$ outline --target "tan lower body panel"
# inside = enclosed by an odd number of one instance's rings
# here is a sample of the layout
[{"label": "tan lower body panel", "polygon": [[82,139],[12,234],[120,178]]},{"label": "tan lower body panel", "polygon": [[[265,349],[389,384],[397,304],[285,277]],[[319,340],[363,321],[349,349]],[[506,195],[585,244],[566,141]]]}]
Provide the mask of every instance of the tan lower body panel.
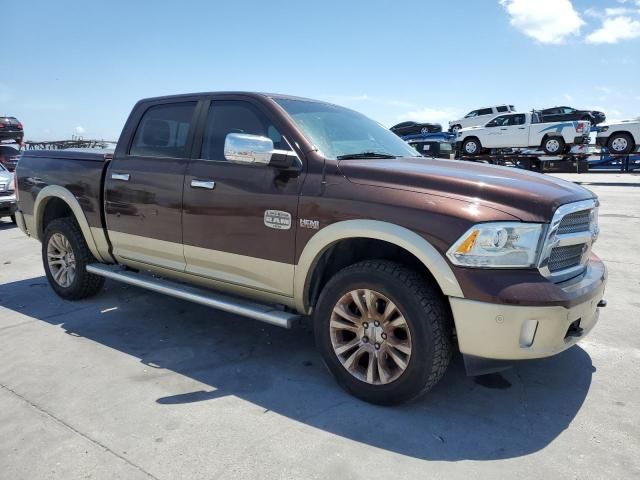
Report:
[{"label": "tan lower body panel", "polygon": [[[570,308],[555,306],[548,307],[501,305],[450,297],[449,301],[451,306],[461,353],[489,359],[510,360],[541,358],[551,356],[564,351],[586,336],[597,322],[599,313],[597,305],[604,293],[604,284],[588,301]],[[580,318],[581,337],[565,337],[571,324]]]},{"label": "tan lower body panel", "polygon": [[227,284],[248,290],[258,290],[279,296],[292,297],[293,285],[294,265],[271,261],[263,259],[185,245],[118,232],[109,232],[114,255],[120,263],[131,266],[132,261],[147,268],[153,266],[177,273],[188,274],[189,278],[199,277],[207,281],[214,281],[218,284]]},{"label": "tan lower body panel", "polygon": [[199,286],[206,288],[231,294],[256,301],[265,303],[285,305],[295,309],[295,302],[291,296],[281,295],[236,284],[220,281],[181,271],[177,271],[126,259],[120,259],[120,263],[129,267],[148,272],[169,279]]},{"label": "tan lower body panel", "polygon": [[144,264],[154,265],[173,270],[180,271],[184,271],[186,266],[182,245],[177,243],[170,242],[114,231],[109,231],[109,235],[113,249],[113,254],[120,263],[126,263],[126,259],[140,262]]}]

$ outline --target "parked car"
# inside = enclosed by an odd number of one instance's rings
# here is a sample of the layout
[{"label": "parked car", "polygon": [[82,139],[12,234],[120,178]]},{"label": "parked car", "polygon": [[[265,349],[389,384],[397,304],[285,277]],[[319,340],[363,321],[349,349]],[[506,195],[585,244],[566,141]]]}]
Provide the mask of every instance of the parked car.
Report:
[{"label": "parked car", "polygon": [[520,113],[501,115],[491,120],[483,126],[464,128],[458,131],[456,144],[463,155],[478,155],[485,149],[510,148],[542,148],[547,155],[563,154],[567,146],[589,144],[590,123],[586,121],[541,123],[537,112],[532,113]]},{"label": "parked car", "polygon": [[12,146],[4,145],[0,145],[0,162],[5,168],[11,172],[14,172],[21,155],[21,151]]},{"label": "parked car", "polygon": [[97,295],[106,277],[283,327],[299,321],[311,321],[317,345],[326,365],[346,390],[367,401],[388,405],[413,398],[431,389],[446,372],[456,343],[465,360],[468,373],[477,375],[509,366],[513,361],[551,356],[572,346],[595,326],[607,278],[605,264],[591,251],[598,232],[596,194],[574,183],[514,169],[422,157],[398,136],[358,112],[322,102],[280,95],[235,92],[179,95],[138,101],[126,123],[113,156],[100,152],[26,151],[17,170],[19,209],[16,221],[23,231],[43,243],[42,258],[49,285],[61,297],[74,300]]},{"label": "parked car", "polygon": [[15,213],[17,209],[16,200],[14,175],[10,172],[0,163],[0,218],[9,216],[14,224],[16,222]]},{"label": "parked car", "polygon": [[621,154],[628,154],[637,150],[640,145],[640,119],[610,123],[606,123],[599,126],[596,136],[596,143],[601,146],[608,148],[610,153]]},{"label": "parked car", "polygon": [[405,141],[424,157],[451,159],[454,155],[454,151],[452,141],[455,141],[455,136],[446,132],[442,132],[440,133],[436,133],[413,135],[405,138]]},{"label": "parked car", "polygon": [[418,134],[433,133],[442,132],[442,128],[441,124],[437,123],[420,123],[412,121],[406,121],[393,126],[389,129],[399,136],[405,136],[409,135]]},{"label": "parked car", "polygon": [[605,121],[606,117],[604,113],[599,111],[580,110],[566,106],[560,106],[558,107],[548,108],[539,111],[541,118],[543,122],[550,122],[571,121],[582,120],[589,121],[592,125],[596,125]]},{"label": "parked car", "polygon": [[0,116],[0,141],[12,140],[18,143],[22,143],[24,135],[23,126],[21,122],[14,117],[6,116]]},{"label": "parked car", "polygon": [[461,119],[455,120],[449,122],[449,131],[456,134],[459,129],[474,126],[484,125],[489,120],[501,113],[516,112],[514,105],[498,105],[495,106],[477,109],[470,112]]}]

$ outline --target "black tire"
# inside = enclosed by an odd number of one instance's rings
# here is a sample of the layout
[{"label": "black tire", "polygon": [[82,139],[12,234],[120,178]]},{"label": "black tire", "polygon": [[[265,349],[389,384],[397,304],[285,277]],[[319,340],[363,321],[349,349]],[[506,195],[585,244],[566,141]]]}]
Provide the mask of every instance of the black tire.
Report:
[{"label": "black tire", "polygon": [[[626,133],[613,133],[609,138],[607,142],[607,148],[609,149],[609,153],[622,154],[630,154],[634,147],[634,144],[632,136]],[[621,149],[617,146],[618,142],[615,140],[624,140],[626,143],[626,147]],[[613,146],[616,145],[616,148]]]},{"label": "black tire", "polygon": [[[320,295],[314,314],[314,330],[316,342],[325,363],[342,387],[351,394],[367,402],[384,405],[396,404],[413,399],[430,390],[443,376],[450,362],[452,353],[452,323],[450,313],[440,292],[421,275],[397,263],[384,260],[372,260],[358,263],[343,269],[330,279]],[[356,289],[371,289],[383,295],[393,302],[406,321],[411,337],[411,353],[405,370],[394,380],[388,383],[372,384],[353,375],[343,365],[333,349],[330,324],[333,310],[339,300],[346,294]]]},{"label": "black tire", "polygon": [[[545,137],[542,142],[541,146],[545,153],[549,155],[562,155],[565,150],[565,143],[562,137],[553,136],[551,137]],[[550,148],[550,145],[557,145],[557,149]]]},{"label": "black tire", "polygon": [[15,215],[11,215],[10,217],[11,221],[15,226],[17,223]]},{"label": "black tire", "polygon": [[[480,155],[482,150],[482,146],[479,140],[475,137],[469,137],[464,140],[462,144],[461,151],[461,155],[473,156]],[[473,151],[469,151],[469,149],[473,149]],[[476,147],[472,147],[473,144]]]},{"label": "black tire", "polygon": [[461,125],[454,125],[450,128],[450,132],[453,133],[457,133],[457,131],[461,129]]},{"label": "black tire", "polygon": [[[104,277],[91,274],[86,271],[86,266],[97,261],[90,251],[79,227],[74,219],[68,217],[53,220],[46,227],[42,244],[42,259],[47,278],[52,288],[60,297],[71,300],[77,300],[97,295],[104,283]],[[57,233],[63,235],[69,242],[75,258],[75,277],[69,286],[65,287],[60,285],[54,278],[48,261],[47,250],[51,237]]]}]

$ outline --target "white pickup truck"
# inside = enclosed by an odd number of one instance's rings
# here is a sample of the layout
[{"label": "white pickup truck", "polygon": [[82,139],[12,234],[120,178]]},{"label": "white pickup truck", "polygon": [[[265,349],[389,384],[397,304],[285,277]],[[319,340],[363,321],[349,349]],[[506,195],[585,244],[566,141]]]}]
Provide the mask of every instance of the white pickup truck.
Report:
[{"label": "white pickup truck", "polygon": [[496,116],[483,126],[464,128],[458,131],[456,145],[463,155],[478,155],[485,149],[518,148],[541,148],[548,154],[562,154],[567,146],[589,143],[590,121],[574,121],[542,123],[537,112],[531,113],[512,113]]},{"label": "white pickup truck", "polygon": [[628,154],[640,149],[640,118],[635,120],[627,120],[619,122],[609,122],[599,125],[596,140],[597,144],[608,148],[610,153],[621,154]]}]

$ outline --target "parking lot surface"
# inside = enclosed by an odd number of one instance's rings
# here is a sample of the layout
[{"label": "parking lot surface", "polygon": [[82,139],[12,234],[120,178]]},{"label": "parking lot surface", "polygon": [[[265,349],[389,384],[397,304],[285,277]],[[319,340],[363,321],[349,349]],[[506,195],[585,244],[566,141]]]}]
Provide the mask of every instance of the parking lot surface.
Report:
[{"label": "parking lot surface", "polygon": [[0,479],[150,478],[169,479],[277,478],[282,479],[397,479],[640,478],[640,175],[558,175],[584,184],[599,195],[601,236],[594,250],[609,266],[608,302],[593,333],[579,345],[553,358],[522,363],[501,374],[478,378],[466,377],[459,354],[440,385],[418,402],[391,408],[368,405],[342,392],[321,363],[308,325],[285,330],[109,281],[99,296],[79,302],[62,301],[48,286],[40,260],[40,245],[0,219]]}]

